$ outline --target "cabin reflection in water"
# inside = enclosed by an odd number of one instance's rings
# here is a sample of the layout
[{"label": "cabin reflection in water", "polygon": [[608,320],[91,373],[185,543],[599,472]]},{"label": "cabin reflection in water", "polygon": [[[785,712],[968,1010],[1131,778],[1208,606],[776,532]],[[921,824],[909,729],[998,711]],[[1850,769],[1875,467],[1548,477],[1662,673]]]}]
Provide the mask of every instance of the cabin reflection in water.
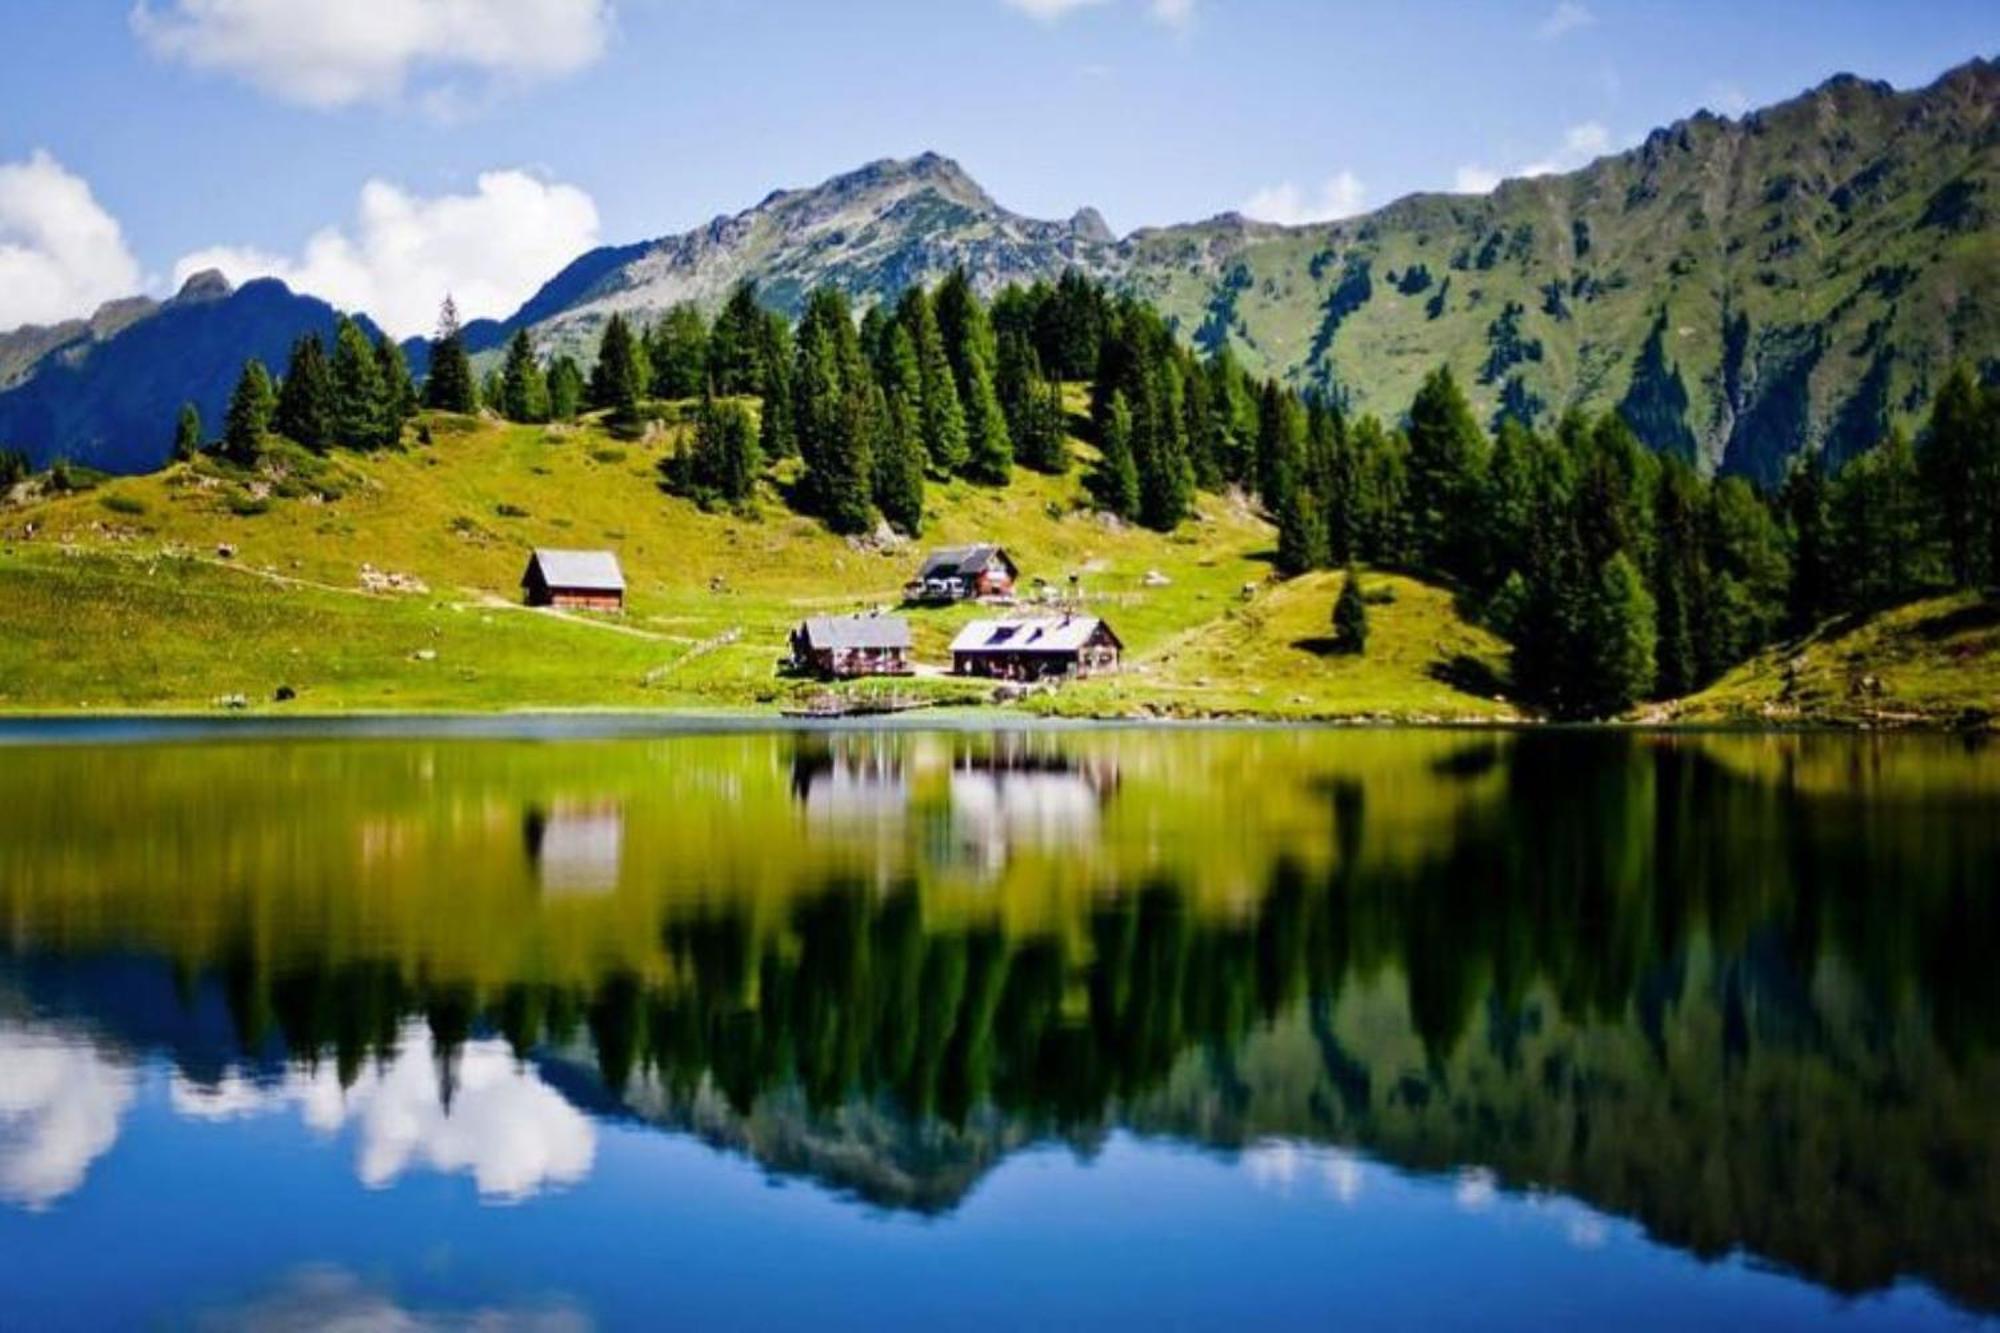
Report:
[{"label": "cabin reflection in water", "polygon": [[624,809],[618,800],[582,801],[559,799],[548,807],[530,806],[523,819],[524,840],[541,889],[548,894],[594,894],[615,891],[620,879],[624,841]]},{"label": "cabin reflection in water", "polygon": [[1001,869],[1016,849],[1084,846],[1099,835],[1103,813],[1118,790],[1118,760],[1111,752],[1079,753],[1045,733],[950,738],[853,736],[802,739],[792,757],[792,790],[810,825],[896,833],[914,824],[919,830],[926,865],[987,873]]},{"label": "cabin reflection in water", "polygon": [[864,824],[900,820],[909,806],[909,788],[902,748],[865,737],[839,737],[801,741],[791,757],[791,778],[793,797],[802,807],[810,825]]},{"label": "cabin reflection in water", "polygon": [[1017,848],[1079,847],[1097,837],[1103,812],[1117,792],[1118,770],[1115,758],[1102,754],[1085,758],[1048,746],[1045,738],[1001,737],[1001,743],[989,749],[970,750],[955,756],[950,779],[950,799],[957,844],[965,861],[997,872]]}]

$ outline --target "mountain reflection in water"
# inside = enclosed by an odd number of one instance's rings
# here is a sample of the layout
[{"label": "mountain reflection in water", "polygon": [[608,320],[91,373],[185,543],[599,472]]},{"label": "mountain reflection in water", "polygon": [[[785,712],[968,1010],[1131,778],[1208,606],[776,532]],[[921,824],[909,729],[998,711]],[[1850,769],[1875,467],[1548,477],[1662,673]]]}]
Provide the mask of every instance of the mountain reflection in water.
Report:
[{"label": "mountain reflection in water", "polygon": [[0,785],[0,1203],[36,1210],[79,1196],[117,1139],[146,1059],[168,1062],[174,1114],[223,1121],[285,1116],[353,1144],[355,1176],[383,1189],[420,1172],[468,1176],[483,1199],[518,1202],[589,1179],[601,1121],[676,1130],[878,1207],[946,1216],[1010,1153],[1051,1141],[1091,1154],[1119,1130],[1238,1153],[1257,1181],[1353,1198],[1366,1160],[1450,1176],[1468,1207],[1499,1190],[1555,1191],[1611,1216],[1703,1257],[1741,1250],[1846,1293],[1914,1277],[1979,1312],[2000,1309],[2000,978],[1993,870],[2000,860],[2000,755],[1943,738],[1101,732],[738,735],[561,744],[348,742],[13,750]]}]

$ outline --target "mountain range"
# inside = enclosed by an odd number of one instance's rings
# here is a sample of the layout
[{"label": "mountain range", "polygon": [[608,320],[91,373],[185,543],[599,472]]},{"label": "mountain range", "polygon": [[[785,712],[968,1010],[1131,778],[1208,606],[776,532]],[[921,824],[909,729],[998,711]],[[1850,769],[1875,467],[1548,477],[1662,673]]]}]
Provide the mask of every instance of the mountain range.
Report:
[{"label": "mountain range", "polygon": [[[1062,221],[1028,218],[1002,207],[957,163],[936,154],[875,162],[810,189],[776,191],[752,208],[684,234],[588,252],[566,267],[508,319],[469,325],[470,345],[489,354],[524,327],[542,349],[588,353],[612,312],[649,320],[682,300],[714,308],[738,281],[754,280],[768,305],[795,312],[815,285],[835,284],[865,306],[964,266],[984,291],[1076,270],[1156,304],[1191,343],[1386,418],[1400,414],[1426,371],[1448,362],[1489,417],[1507,412],[1544,425],[1566,409],[1618,409],[1652,447],[1769,484],[1801,449],[1843,461],[1913,415],[1957,359],[2000,377],[2000,64],[1978,58],[1911,92],[1843,74],[1792,100],[1733,119],[1702,111],[1574,172],[1507,181],[1488,195],[1419,194],[1345,220],[1289,228],[1232,215],[1117,237],[1091,208]],[[213,421],[244,355],[280,360],[292,334],[331,323],[327,306],[263,281],[229,293],[207,279],[169,302],[119,302],[88,322],[0,335],[0,440],[126,472],[158,464],[179,402],[192,398]],[[201,309],[199,341],[177,332]]]}]

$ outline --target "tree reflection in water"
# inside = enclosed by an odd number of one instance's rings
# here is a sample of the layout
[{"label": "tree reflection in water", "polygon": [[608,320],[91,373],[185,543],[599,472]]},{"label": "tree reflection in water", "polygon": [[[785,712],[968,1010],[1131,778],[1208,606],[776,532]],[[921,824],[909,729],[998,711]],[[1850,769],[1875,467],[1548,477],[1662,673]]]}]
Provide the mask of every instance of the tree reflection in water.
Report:
[{"label": "tree reflection in water", "polygon": [[[2000,1307],[2000,1181],[1991,1108],[2000,1096],[2000,977],[1991,872],[2000,859],[1992,755],[1929,742],[1550,735],[1403,738],[1416,755],[1341,738],[1094,735],[810,737],[689,755],[664,796],[628,784],[580,794],[578,773],[462,773],[406,810],[413,865],[459,864],[467,901],[372,936],[346,927],[356,906],[336,878],[280,886],[169,887],[173,915],[100,865],[98,915],[83,925],[55,892],[4,888],[11,988],[118,1041],[170,1051],[196,1108],[247,1076],[273,1086],[323,1066],[339,1088],[368,1090],[427,1066],[437,1112],[464,1113],[467,1066],[502,1050],[576,1107],[682,1129],[881,1205],[946,1212],[1008,1151],[1053,1138],[1088,1149],[1116,1126],[1228,1150],[1311,1144],[1500,1185],[1562,1190],[1705,1256],[1742,1247],[1843,1291],[1917,1275],[1981,1310]],[[124,1004],[102,971],[109,956],[167,961],[185,1022]],[[528,830],[529,866],[482,859],[508,828]],[[328,848],[385,817],[364,807],[332,822]],[[544,1168],[556,1180],[588,1170],[588,1147]],[[592,892],[518,896],[553,876]]]}]

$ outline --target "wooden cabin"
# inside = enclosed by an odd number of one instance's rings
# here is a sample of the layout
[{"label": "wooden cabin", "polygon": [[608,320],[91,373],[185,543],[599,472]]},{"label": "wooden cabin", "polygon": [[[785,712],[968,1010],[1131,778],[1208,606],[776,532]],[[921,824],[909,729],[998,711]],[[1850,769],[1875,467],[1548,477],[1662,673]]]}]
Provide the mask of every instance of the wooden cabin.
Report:
[{"label": "wooden cabin", "polygon": [[795,629],[791,638],[791,668],[832,679],[911,674],[911,633],[908,621],[898,616],[872,614],[808,618]]},{"label": "wooden cabin", "polygon": [[520,583],[529,606],[616,612],[624,610],[626,583],[616,556],[613,552],[535,549]]},{"label": "wooden cabin", "polygon": [[1001,620],[980,620],[969,623],[951,643],[953,674],[1023,681],[1057,678],[1080,678],[1117,672],[1124,644],[1103,620],[1078,614]]},{"label": "wooden cabin", "polygon": [[1003,548],[990,543],[934,550],[906,586],[906,598],[912,602],[949,602],[982,598],[1011,598],[1020,572]]}]

